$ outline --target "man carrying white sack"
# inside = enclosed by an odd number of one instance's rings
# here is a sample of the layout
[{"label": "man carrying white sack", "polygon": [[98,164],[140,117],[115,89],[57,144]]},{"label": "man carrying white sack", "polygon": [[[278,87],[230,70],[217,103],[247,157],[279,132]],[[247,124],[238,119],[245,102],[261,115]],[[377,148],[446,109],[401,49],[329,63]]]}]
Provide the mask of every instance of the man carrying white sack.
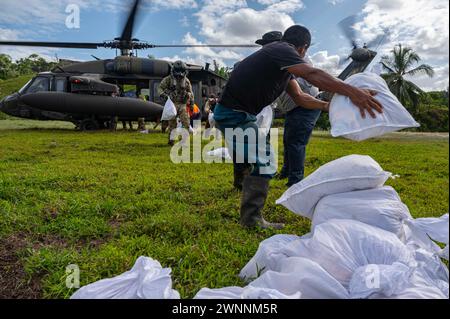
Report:
[{"label": "man carrying white sack", "polygon": [[[238,162],[252,164],[251,174],[244,179],[240,212],[240,221],[243,226],[281,229],[284,225],[265,221],[261,214],[268,194],[269,181],[277,171],[269,168],[275,166],[266,158],[274,158],[266,153],[265,158],[254,152],[260,147],[270,150],[270,146],[265,136],[261,137],[256,124],[256,115],[261,111],[263,107],[272,103],[285,91],[290,95],[297,105],[301,105],[305,108],[328,111],[329,107],[328,103],[314,98],[302,92],[295,78],[302,77],[313,85],[330,92],[348,96],[360,110],[361,116],[365,117],[367,112],[374,118],[376,112],[382,113],[382,105],[373,97],[376,93],[372,91],[359,89],[343,82],[323,71],[306,64],[303,59],[311,43],[311,35],[308,29],[302,26],[294,25],[286,30],[281,41],[269,44],[240,62],[233,72],[215,109],[214,118],[217,126],[225,136],[229,148],[233,149],[232,156],[234,162]],[[238,129],[254,131],[254,135],[258,137],[255,142],[245,138],[242,143],[244,147],[236,148],[238,142],[236,138],[227,134],[227,129]]]}]

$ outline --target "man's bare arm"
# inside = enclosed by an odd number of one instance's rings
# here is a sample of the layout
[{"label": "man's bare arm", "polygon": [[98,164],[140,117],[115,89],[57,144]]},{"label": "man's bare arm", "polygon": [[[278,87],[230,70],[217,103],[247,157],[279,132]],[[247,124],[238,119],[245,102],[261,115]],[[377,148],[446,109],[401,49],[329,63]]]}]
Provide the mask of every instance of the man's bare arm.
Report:
[{"label": "man's bare arm", "polygon": [[374,110],[382,114],[382,105],[372,96],[376,94],[376,91],[367,90],[363,90],[352,86],[336,78],[321,70],[304,63],[293,66],[287,69],[289,72],[297,77],[301,77],[321,89],[329,92],[336,93],[349,97],[352,101],[360,110],[362,118],[365,118],[365,110],[374,118],[376,117]]},{"label": "man's bare arm", "polygon": [[295,104],[303,107],[309,109],[318,109],[324,111],[328,111],[328,107],[329,103],[319,100],[303,92],[300,87],[296,80],[292,79],[289,83],[286,91],[295,103]]}]

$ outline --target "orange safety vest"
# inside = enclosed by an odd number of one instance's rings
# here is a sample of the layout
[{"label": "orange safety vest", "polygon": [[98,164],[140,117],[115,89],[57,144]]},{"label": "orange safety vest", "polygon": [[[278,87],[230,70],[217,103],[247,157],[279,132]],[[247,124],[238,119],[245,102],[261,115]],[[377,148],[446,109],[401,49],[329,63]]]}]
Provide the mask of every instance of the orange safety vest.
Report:
[{"label": "orange safety vest", "polygon": [[200,111],[197,105],[195,104],[194,103],[193,113],[191,110],[188,104],[186,107],[186,109],[189,115],[189,117],[191,117],[195,114],[199,113]]}]

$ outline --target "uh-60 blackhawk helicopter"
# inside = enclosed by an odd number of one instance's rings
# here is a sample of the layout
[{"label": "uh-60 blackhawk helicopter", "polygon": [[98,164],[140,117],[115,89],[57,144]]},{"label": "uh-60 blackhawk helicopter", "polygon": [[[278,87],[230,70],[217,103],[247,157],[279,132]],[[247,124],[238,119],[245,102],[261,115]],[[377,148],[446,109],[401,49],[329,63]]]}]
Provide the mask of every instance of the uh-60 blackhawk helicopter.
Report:
[{"label": "uh-60 blackhawk helicopter", "polygon": [[[0,103],[0,111],[16,117],[40,120],[59,120],[72,122],[81,130],[93,130],[101,128],[113,117],[118,117],[120,121],[131,121],[141,117],[148,121],[158,121],[162,113],[164,101],[160,98],[157,89],[162,79],[170,73],[172,63],[162,60],[137,57],[137,50],[168,47],[213,47],[220,48],[235,47],[248,48],[260,46],[251,44],[209,45],[156,45],[140,41],[132,36],[140,1],[135,0],[129,14],[121,36],[112,41],[100,43],[41,42],[0,41],[0,45],[90,49],[105,48],[120,50],[121,55],[113,59],[74,63],[57,67],[50,72],[44,72],[37,75],[19,91],[3,99]],[[378,53],[369,49],[370,45],[383,40],[386,36],[376,38],[371,44],[358,47],[354,39],[354,30],[352,26],[355,20],[355,15],[342,20],[340,26],[353,45],[352,53],[345,61],[351,59],[351,62],[338,77],[343,80],[353,74],[364,71]],[[213,94],[218,95],[226,84],[226,79],[211,71],[208,64],[201,66],[188,64],[189,74],[197,104]],[[149,101],[134,98],[120,97],[125,85],[132,85],[136,87],[136,92],[146,92]],[[332,95],[322,93],[321,98],[328,100]]]},{"label": "uh-60 blackhawk helicopter", "polygon": [[[87,49],[108,48],[119,50],[121,55],[113,59],[89,61],[57,66],[50,72],[43,72],[36,76],[17,92],[3,99],[0,103],[0,111],[16,117],[39,120],[56,120],[73,122],[80,130],[92,130],[102,128],[113,117],[117,117],[121,121],[131,121],[141,118],[151,122],[158,121],[162,113],[164,101],[160,98],[157,89],[163,78],[169,75],[172,63],[164,60],[137,57],[138,50],[171,47],[214,47],[218,48],[227,47],[258,47],[258,45],[157,45],[139,41],[132,36],[141,1],[135,0],[132,5],[121,36],[112,41],[100,43],[40,42],[0,41],[0,46],[22,46]],[[227,80],[209,69],[209,64],[202,66],[187,64],[188,70],[194,93],[196,103],[200,103],[212,94],[219,95]],[[148,101],[135,98],[123,97],[123,88],[130,85],[135,87],[135,91],[147,97]]]}]

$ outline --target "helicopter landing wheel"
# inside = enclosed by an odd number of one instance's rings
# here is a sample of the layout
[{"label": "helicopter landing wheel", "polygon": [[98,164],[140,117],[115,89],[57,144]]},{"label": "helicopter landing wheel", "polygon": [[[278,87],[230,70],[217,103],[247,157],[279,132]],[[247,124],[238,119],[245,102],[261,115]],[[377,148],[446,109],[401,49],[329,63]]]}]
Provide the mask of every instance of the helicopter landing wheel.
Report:
[{"label": "helicopter landing wheel", "polygon": [[97,120],[91,119],[83,119],[79,124],[79,129],[82,131],[92,131],[97,130],[101,127],[100,126]]}]

